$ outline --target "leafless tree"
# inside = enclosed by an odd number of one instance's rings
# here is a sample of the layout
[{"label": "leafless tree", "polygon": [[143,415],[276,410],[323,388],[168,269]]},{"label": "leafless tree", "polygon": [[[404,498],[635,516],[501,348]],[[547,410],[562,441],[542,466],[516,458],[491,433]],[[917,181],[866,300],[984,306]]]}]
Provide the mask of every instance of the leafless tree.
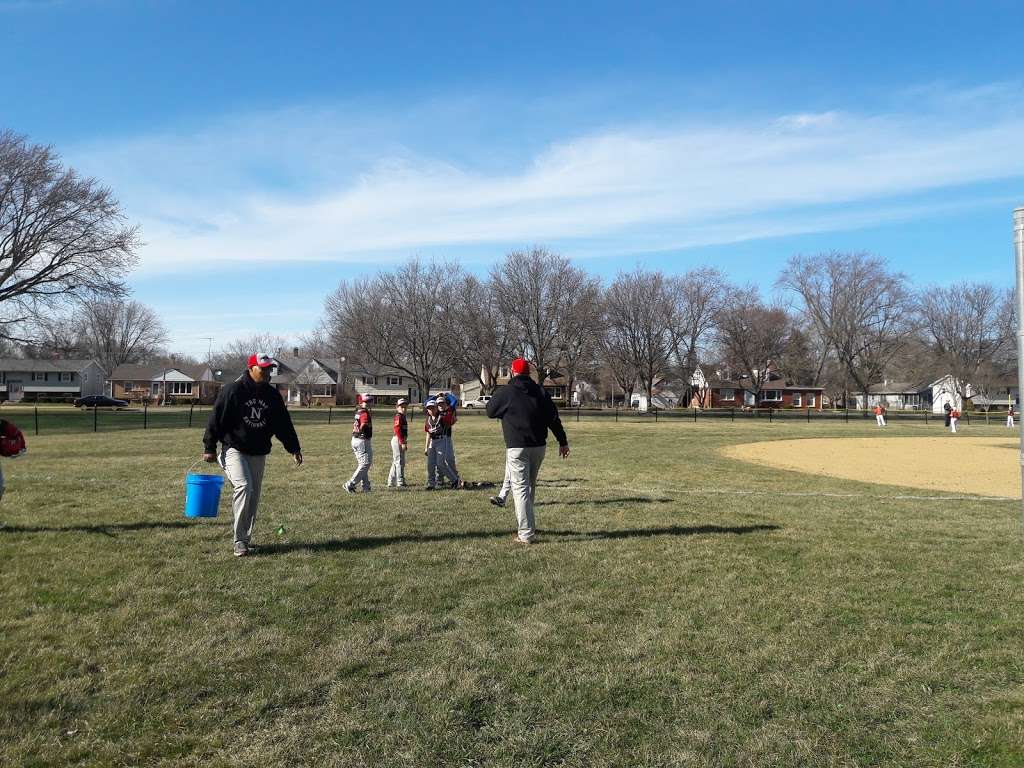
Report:
[{"label": "leafless tree", "polygon": [[136,301],[95,296],[83,302],[80,310],[76,315],[76,324],[81,328],[82,346],[87,356],[97,361],[108,373],[121,364],[143,361],[158,353],[167,343],[167,336],[160,319],[152,309]]},{"label": "leafless tree", "polygon": [[507,254],[503,262],[492,269],[491,277],[501,313],[511,322],[514,336],[511,346],[516,352],[531,360],[542,376],[544,371],[557,368],[565,345],[566,319],[571,313],[565,299],[572,291],[572,284],[580,282],[580,271],[573,267],[569,260],[538,247],[528,251],[514,251]]},{"label": "leafless tree", "polygon": [[351,350],[353,359],[365,366],[395,368],[411,377],[423,395],[452,372],[455,361],[450,335],[460,331],[453,324],[452,302],[462,277],[457,265],[446,262],[425,263],[418,258],[413,258],[395,270],[380,273],[376,276],[343,283],[326,299],[324,323],[336,348]]},{"label": "leafless tree", "polygon": [[483,281],[472,275],[464,275],[456,282],[452,313],[453,332],[449,336],[454,360],[457,366],[467,373],[472,372],[479,382],[483,393],[489,393],[493,388],[501,367],[507,365],[512,353],[512,325],[502,309],[493,283]]},{"label": "leafless tree", "polygon": [[631,368],[630,377],[637,382],[651,404],[656,383],[665,376],[669,368],[675,342],[681,334],[676,332],[677,306],[674,288],[662,273],[645,271],[638,268],[632,272],[619,274],[604,294],[604,324],[607,341],[606,353],[614,352],[614,356]]},{"label": "leafless tree", "polygon": [[63,165],[51,148],[29,144],[25,138],[10,131],[0,131],[0,334],[10,338],[24,338],[21,326],[32,318],[52,313],[54,304],[91,294],[123,295],[125,273],[136,263],[137,228],[125,226],[122,211],[111,191],[92,178],[83,177]]},{"label": "leafless tree", "polygon": [[224,345],[215,351],[210,362],[211,367],[230,373],[243,371],[246,367],[249,357],[253,354],[259,352],[265,352],[272,355],[279,355],[289,348],[287,340],[281,336],[268,332],[264,332],[236,339]]},{"label": "leafless tree", "polygon": [[864,253],[833,252],[814,256],[793,256],[777,284],[799,295],[801,311],[846,370],[850,380],[865,397],[871,383],[881,380],[885,370],[915,331],[914,307],[904,274],[889,271],[883,259]]},{"label": "leafless tree", "polygon": [[701,358],[704,346],[713,336],[715,319],[726,293],[726,282],[721,272],[715,268],[703,267],[692,270],[681,276],[672,279],[670,285],[674,301],[673,321],[670,327],[672,335],[672,349],[676,379],[687,388]]},{"label": "leafless tree", "polygon": [[[966,403],[972,383],[994,377],[994,372],[1000,367],[1005,368],[1006,357],[1012,352],[1015,327],[1015,314],[1013,297],[1010,289],[1000,290],[989,284],[962,282],[946,287],[931,287],[920,292],[917,301],[924,337],[943,373],[951,375],[956,396]],[[978,375],[984,370],[985,376]]]},{"label": "leafless tree", "polygon": [[578,269],[574,269],[566,282],[563,298],[565,310],[561,325],[559,351],[560,371],[565,378],[566,402],[570,403],[577,381],[584,372],[593,368],[593,364],[599,353],[599,334],[602,327],[602,292],[599,280]]},{"label": "leafless tree", "polygon": [[718,343],[723,361],[731,371],[741,373],[750,380],[750,388],[757,402],[760,398],[760,394],[769,380],[769,372],[776,368],[786,353],[793,335],[794,321],[784,308],[765,304],[755,288],[734,288],[728,291],[718,310],[715,322]]},{"label": "leafless tree", "polygon": [[33,341],[21,345],[22,352],[27,359],[84,358],[88,356],[81,324],[72,314],[65,312],[57,314],[47,314],[32,319],[21,327]]}]

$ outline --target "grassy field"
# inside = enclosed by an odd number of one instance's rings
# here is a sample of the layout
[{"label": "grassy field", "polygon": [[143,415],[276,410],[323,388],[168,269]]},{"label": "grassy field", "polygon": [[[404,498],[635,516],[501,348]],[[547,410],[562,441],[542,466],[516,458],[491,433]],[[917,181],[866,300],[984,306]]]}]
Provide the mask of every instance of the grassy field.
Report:
[{"label": "grassy field", "polygon": [[[4,464],[9,490],[0,508],[0,765],[678,766],[1020,766],[1024,761],[1024,572],[1020,501],[901,499],[899,489],[783,471],[724,458],[719,448],[758,439],[877,436],[867,425],[730,422],[635,424],[596,421],[567,424],[574,451],[565,463],[549,453],[539,492],[537,547],[512,545],[513,513],[488,506],[489,490],[423,493],[423,457],[411,459],[412,490],[387,492],[385,437],[378,437],[373,494],[349,496],[340,488],[353,466],[343,425],[300,427],[308,464],[296,470],[278,448],[269,464],[256,541],[265,546],[257,558],[233,559],[226,502],[217,520],[187,521],[181,516],[184,471],[200,451],[198,428],[30,436],[30,457]],[[457,433],[460,468],[469,480],[501,481],[503,460],[497,424],[468,418]],[[907,423],[886,437],[939,435],[941,428]],[[975,426],[968,435],[1006,436],[1002,428]]]}]

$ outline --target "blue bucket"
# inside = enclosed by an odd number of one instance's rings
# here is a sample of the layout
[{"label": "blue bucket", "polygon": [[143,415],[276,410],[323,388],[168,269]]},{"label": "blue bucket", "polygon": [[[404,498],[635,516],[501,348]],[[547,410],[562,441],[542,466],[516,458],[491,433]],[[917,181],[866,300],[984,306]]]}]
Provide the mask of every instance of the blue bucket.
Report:
[{"label": "blue bucket", "polygon": [[222,476],[207,474],[191,473],[186,475],[186,490],[184,515],[189,518],[206,517],[217,517],[221,490],[224,480]]}]

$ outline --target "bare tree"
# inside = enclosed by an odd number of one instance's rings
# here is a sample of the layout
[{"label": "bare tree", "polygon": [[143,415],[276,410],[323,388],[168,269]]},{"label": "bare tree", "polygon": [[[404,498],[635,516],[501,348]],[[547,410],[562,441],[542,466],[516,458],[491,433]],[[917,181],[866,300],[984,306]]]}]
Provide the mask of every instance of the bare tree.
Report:
[{"label": "bare tree", "polygon": [[631,369],[629,377],[639,385],[651,404],[656,382],[667,374],[676,338],[676,299],[673,288],[661,272],[646,272],[639,268],[629,273],[620,273],[604,294],[604,324],[607,341],[606,353],[611,352]]},{"label": "bare tree", "polygon": [[24,356],[31,359],[44,359],[88,357],[81,324],[72,314],[65,312],[56,314],[49,314],[34,318],[22,327],[33,341],[21,345]]},{"label": "bare tree", "polygon": [[267,332],[263,332],[236,339],[223,345],[214,352],[210,361],[211,367],[228,372],[241,372],[246,368],[249,357],[254,353],[263,352],[276,356],[288,348],[288,341],[283,337]]},{"label": "bare tree", "polygon": [[167,335],[159,318],[153,310],[138,302],[100,296],[96,296],[84,301],[75,321],[82,334],[82,346],[87,356],[97,361],[108,373],[119,365],[146,360],[158,353],[167,344]]},{"label": "bare tree", "polygon": [[721,272],[715,268],[702,267],[688,272],[681,277],[673,278],[670,283],[674,304],[670,329],[672,336],[672,349],[676,378],[688,390],[691,386],[691,379],[701,358],[704,345],[712,338],[715,320],[726,293],[726,282]]},{"label": "bare tree", "polygon": [[993,379],[995,372],[1011,353],[1014,339],[1015,315],[1013,296],[1010,290],[1000,290],[989,284],[961,282],[947,287],[933,287],[921,291],[917,301],[924,335],[933,355],[943,372],[951,375],[956,394],[963,403],[967,401],[972,382]]},{"label": "bare tree", "polygon": [[512,324],[514,336],[511,346],[518,353],[531,360],[542,377],[547,370],[556,368],[565,343],[565,319],[568,315],[565,299],[571,283],[578,280],[578,272],[567,259],[538,247],[527,252],[515,251],[508,253],[503,262],[492,269],[491,277],[500,310]]},{"label": "bare tree", "polygon": [[801,310],[820,336],[831,348],[852,382],[865,397],[871,383],[881,380],[885,370],[915,331],[914,307],[905,276],[899,273],[890,272],[882,259],[863,253],[833,252],[816,256],[793,256],[777,284],[794,292],[801,298]]},{"label": "bare tree", "polygon": [[3,130],[0,134],[0,335],[22,338],[25,334],[18,329],[29,319],[53,312],[53,304],[92,294],[123,295],[125,273],[136,263],[137,229],[124,225],[124,216],[111,191],[92,178],[80,177],[73,169],[65,168],[51,148],[29,144],[24,136]]},{"label": "bare tree", "polygon": [[755,288],[733,289],[728,292],[718,311],[716,319],[717,339],[724,362],[732,372],[740,372],[750,380],[755,403],[759,401],[761,392],[769,380],[769,374],[786,353],[792,338],[794,324],[792,318],[786,310],[778,306],[768,306],[763,302]]},{"label": "bare tree", "polygon": [[464,275],[456,282],[452,313],[453,328],[458,328],[449,338],[455,364],[476,376],[483,393],[489,393],[494,386],[501,367],[507,363],[512,354],[512,325],[502,309],[493,283],[483,281],[472,275]]},{"label": "bare tree", "polygon": [[566,402],[570,403],[578,379],[583,372],[592,368],[599,349],[599,334],[602,327],[602,293],[600,281],[578,269],[573,268],[564,285],[563,303],[564,311],[561,325],[559,351],[560,371],[565,376]]},{"label": "bare tree", "polygon": [[456,264],[434,262],[424,263],[417,257],[391,272],[383,272],[372,278],[343,283],[325,301],[325,326],[335,347],[351,350],[353,359],[367,366],[389,367],[401,371],[414,380],[422,395],[452,372],[455,361],[450,335],[459,331],[453,325],[452,301],[462,276]]}]

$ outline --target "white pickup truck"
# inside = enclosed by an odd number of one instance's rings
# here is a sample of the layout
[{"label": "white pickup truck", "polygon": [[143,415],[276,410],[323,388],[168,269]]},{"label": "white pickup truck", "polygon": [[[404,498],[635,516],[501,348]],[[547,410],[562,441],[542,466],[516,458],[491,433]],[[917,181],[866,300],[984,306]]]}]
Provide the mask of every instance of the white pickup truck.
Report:
[{"label": "white pickup truck", "polygon": [[466,408],[485,408],[491,397],[490,395],[482,395],[473,400],[465,401],[463,407]]}]

